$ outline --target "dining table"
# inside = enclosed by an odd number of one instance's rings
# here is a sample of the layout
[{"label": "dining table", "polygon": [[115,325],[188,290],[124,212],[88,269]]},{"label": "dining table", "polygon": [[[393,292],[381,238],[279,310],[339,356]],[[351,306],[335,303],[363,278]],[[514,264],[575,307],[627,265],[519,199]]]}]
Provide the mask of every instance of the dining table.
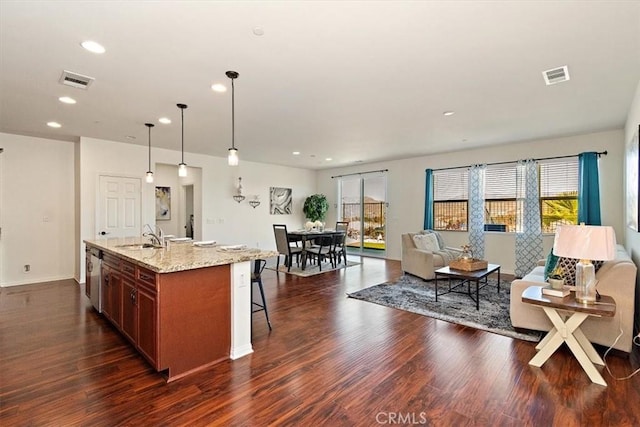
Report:
[{"label": "dining table", "polygon": [[301,269],[305,270],[306,266],[307,256],[307,241],[313,240],[317,238],[326,237],[332,237],[336,235],[345,234],[345,231],[340,231],[328,229],[321,230],[315,229],[313,230],[297,230],[288,232],[288,237],[289,241],[301,241],[302,247],[301,255],[302,259],[302,264]]}]

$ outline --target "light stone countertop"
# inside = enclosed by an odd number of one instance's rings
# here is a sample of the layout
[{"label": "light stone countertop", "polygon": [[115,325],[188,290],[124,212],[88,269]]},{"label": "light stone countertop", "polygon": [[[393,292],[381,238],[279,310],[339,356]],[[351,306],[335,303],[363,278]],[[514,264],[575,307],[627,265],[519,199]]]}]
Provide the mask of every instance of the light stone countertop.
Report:
[{"label": "light stone countertop", "polygon": [[258,259],[264,259],[274,257],[279,254],[275,251],[248,247],[241,250],[224,250],[224,244],[212,246],[195,246],[192,241],[170,242],[167,248],[154,248],[122,247],[122,245],[129,245],[149,243],[147,239],[136,237],[128,237],[124,238],[110,238],[90,240],[84,240],[85,244],[102,250],[159,273],[167,273],[230,264]]}]

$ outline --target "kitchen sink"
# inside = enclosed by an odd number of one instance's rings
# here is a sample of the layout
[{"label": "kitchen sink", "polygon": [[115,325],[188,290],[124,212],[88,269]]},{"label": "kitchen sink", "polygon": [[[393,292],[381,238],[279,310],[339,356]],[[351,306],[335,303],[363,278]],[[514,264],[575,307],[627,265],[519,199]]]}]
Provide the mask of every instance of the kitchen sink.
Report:
[{"label": "kitchen sink", "polygon": [[158,246],[151,243],[134,243],[130,244],[115,245],[116,248],[125,249],[135,249],[156,248],[163,248],[160,246]]}]

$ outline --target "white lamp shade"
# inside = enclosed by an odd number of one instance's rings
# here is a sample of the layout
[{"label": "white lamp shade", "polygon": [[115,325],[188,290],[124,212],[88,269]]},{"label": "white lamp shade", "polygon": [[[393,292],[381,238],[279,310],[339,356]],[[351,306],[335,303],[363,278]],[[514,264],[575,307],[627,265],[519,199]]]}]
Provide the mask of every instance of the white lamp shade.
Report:
[{"label": "white lamp shade", "polygon": [[599,261],[614,260],[616,251],[616,240],[614,228],[608,226],[570,225],[563,225],[556,228],[553,251],[554,255],[563,257],[588,260],[595,260]]},{"label": "white lamp shade", "polygon": [[153,183],[154,179],[153,173],[152,171],[148,171],[146,174],[146,182],[149,183]]}]

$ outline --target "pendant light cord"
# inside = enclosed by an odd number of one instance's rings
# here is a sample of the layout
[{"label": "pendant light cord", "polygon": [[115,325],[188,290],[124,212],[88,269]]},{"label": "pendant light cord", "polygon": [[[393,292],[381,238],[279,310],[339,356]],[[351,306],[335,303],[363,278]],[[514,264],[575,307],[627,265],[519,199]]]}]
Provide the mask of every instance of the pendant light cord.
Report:
[{"label": "pendant light cord", "polygon": [[234,81],[235,79],[231,78],[232,84],[232,147],[235,151],[235,94]]},{"label": "pendant light cord", "polygon": [[182,154],[181,161],[184,165],[184,107],[181,107],[181,115],[182,131],[181,129],[182,144],[181,148]]},{"label": "pendant light cord", "polygon": [[148,137],[149,141],[148,148],[148,171],[151,171],[151,126],[148,126]]}]

